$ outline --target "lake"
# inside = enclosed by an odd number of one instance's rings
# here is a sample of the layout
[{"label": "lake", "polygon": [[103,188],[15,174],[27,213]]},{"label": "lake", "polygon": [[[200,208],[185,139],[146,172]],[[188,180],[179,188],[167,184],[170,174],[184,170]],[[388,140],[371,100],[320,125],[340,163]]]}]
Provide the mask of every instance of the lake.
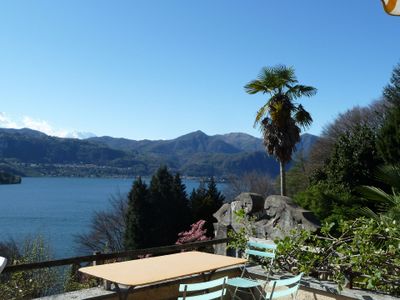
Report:
[{"label": "lake", "polygon": [[[22,184],[10,185],[0,185],[0,242],[12,238],[19,243],[29,236],[42,235],[49,244],[55,259],[83,254],[78,251],[74,242],[74,235],[86,232],[95,211],[107,210],[110,206],[109,199],[113,196],[120,194],[128,194],[134,179],[108,178],[74,178],[39,177],[35,178],[22,178]],[[182,181],[186,186],[186,191],[189,193],[199,185],[199,181],[186,179]],[[218,188],[222,191],[225,184],[218,184]],[[147,182],[149,179],[144,178]]]}]

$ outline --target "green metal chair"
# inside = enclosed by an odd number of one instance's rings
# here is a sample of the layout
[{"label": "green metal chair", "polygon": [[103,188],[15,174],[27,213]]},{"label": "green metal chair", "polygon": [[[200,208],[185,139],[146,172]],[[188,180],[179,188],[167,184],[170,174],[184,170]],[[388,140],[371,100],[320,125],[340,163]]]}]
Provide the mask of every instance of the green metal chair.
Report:
[{"label": "green metal chair", "polygon": [[238,290],[252,295],[253,299],[256,299],[252,289],[257,288],[260,294],[263,295],[264,289],[268,283],[268,279],[270,271],[272,267],[273,263],[275,257],[276,245],[270,241],[248,241],[247,248],[244,253],[249,260],[252,256],[262,260],[269,259],[269,264],[266,273],[266,280],[257,280],[250,277],[245,277],[250,273],[246,270],[251,264],[249,263],[244,266],[242,273],[240,277],[233,278],[228,280],[227,284],[235,288],[232,295],[232,299],[238,298],[236,294]]},{"label": "green metal chair", "polygon": [[[270,300],[288,296],[291,295],[292,299],[296,299],[297,294],[300,284],[301,278],[303,274],[304,273],[302,273],[298,275],[290,278],[278,280],[274,280],[270,282],[269,281],[268,287],[271,287],[271,291],[267,291],[265,296],[265,300],[266,299]],[[282,287],[284,286],[288,287],[284,289],[280,289],[276,290],[276,288]]]},{"label": "green metal chair", "polygon": [[[225,277],[218,279],[201,283],[185,284],[181,284],[178,291],[182,293],[182,297],[178,297],[178,300],[199,300],[222,299],[226,294],[226,283],[229,277]],[[188,296],[187,293],[201,293],[197,295],[192,295]],[[219,287],[221,288],[210,292],[209,290]]]}]

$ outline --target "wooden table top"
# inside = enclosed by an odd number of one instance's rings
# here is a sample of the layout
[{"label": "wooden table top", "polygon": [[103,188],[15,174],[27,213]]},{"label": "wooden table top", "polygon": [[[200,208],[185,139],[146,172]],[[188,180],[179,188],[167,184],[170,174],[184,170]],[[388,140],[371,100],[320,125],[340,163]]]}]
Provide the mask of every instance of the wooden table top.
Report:
[{"label": "wooden table top", "polygon": [[215,270],[222,268],[246,263],[246,259],[230,257],[226,256],[194,251],[190,251],[167,255],[107,264],[85,267],[79,269],[80,272],[104,279],[119,284],[133,286],[149,284],[191,275],[203,273]]}]

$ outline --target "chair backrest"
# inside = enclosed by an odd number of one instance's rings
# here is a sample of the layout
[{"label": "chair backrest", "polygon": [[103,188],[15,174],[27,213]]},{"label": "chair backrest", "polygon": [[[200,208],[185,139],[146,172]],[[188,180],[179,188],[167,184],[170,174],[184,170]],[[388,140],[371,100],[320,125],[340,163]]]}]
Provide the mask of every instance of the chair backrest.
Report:
[{"label": "chair backrest", "polygon": [[246,255],[251,256],[255,256],[263,258],[268,258],[272,260],[275,258],[275,252],[277,247],[274,243],[266,241],[248,241],[246,250],[245,251]]},{"label": "chair backrest", "polygon": [[5,267],[7,263],[7,259],[3,257],[0,256],[0,273],[2,272]]},{"label": "chair backrest", "polygon": [[[268,286],[272,288],[270,292],[267,292],[265,299],[270,299],[270,300],[291,295],[292,295],[293,299],[295,299],[300,285],[301,278],[303,274],[302,272],[298,275],[290,278],[278,280],[273,280],[269,282]],[[277,287],[283,287],[281,286],[285,286],[288,287],[284,289],[280,289],[276,290]]]},{"label": "chair backrest", "polygon": [[[226,294],[226,287],[225,287],[228,277],[224,277],[222,278],[205,282],[189,284],[181,284],[178,291],[182,293],[182,297],[179,297],[178,300],[201,300],[218,299],[216,298],[222,299]],[[197,295],[188,296],[188,291],[189,293],[196,292],[194,293],[204,292],[204,293]],[[219,287],[221,288],[210,292],[207,290]]]}]

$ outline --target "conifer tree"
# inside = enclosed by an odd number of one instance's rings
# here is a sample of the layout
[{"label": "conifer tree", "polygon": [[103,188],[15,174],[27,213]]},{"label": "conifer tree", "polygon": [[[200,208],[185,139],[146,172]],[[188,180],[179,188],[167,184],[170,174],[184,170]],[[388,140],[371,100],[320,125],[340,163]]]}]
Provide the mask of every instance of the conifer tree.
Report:
[{"label": "conifer tree", "polygon": [[129,194],[129,199],[128,210],[126,216],[125,249],[133,249],[154,247],[174,244],[178,238],[178,234],[189,227],[193,220],[192,213],[196,212],[196,218],[205,219],[208,223],[209,229],[209,234],[213,232],[213,224],[214,220],[212,214],[221,206],[224,199],[222,195],[217,189],[214,179],[210,181],[206,189],[204,183],[196,190],[192,192],[191,198],[194,204],[194,211],[191,210],[185,189],[179,174],[173,176],[166,167],[160,167],[151,180],[149,187],[139,178],[135,181]]},{"label": "conifer tree", "polygon": [[394,105],[399,106],[400,106],[400,62],[393,70],[390,82],[384,89],[383,94],[384,98]]},{"label": "conifer tree", "polygon": [[147,229],[149,236],[151,247],[165,245],[169,244],[169,238],[173,229],[171,226],[170,217],[171,211],[169,205],[173,196],[173,177],[168,171],[166,167],[161,167],[152,177],[149,188],[150,194],[150,205],[152,212],[152,218],[151,223]]},{"label": "conifer tree", "polygon": [[174,177],[173,187],[174,191],[174,197],[176,204],[177,215],[179,216],[180,222],[176,222],[176,232],[180,232],[185,229],[191,224],[192,218],[191,210],[190,210],[188,197],[186,191],[186,186],[183,184],[179,172]]},{"label": "conifer tree", "polygon": [[188,221],[188,202],[185,191],[185,188],[180,179],[179,175],[175,176],[175,178],[169,173],[167,168],[164,166],[159,169],[156,174],[152,177],[149,189],[150,195],[150,205],[152,213],[151,223],[147,229],[150,239],[150,245],[151,247],[173,244],[176,240],[179,232],[185,229],[190,224]]},{"label": "conifer tree", "polygon": [[212,177],[208,183],[206,188],[204,182],[200,184],[199,188],[197,190],[193,190],[190,197],[194,221],[202,220],[206,220],[205,226],[208,236],[213,236],[213,230],[214,232],[213,224],[216,220],[213,215],[222,205],[225,198],[218,190],[216,184],[215,179]]},{"label": "conifer tree", "polygon": [[193,218],[193,221],[196,222],[199,220],[204,219],[204,209],[203,209],[206,196],[207,196],[207,190],[205,186],[205,182],[201,181],[198,188],[197,189],[193,189],[190,196],[190,201]]},{"label": "conifer tree", "polygon": [[377,140],[377,145],[379,153],[386,163],[395,165],[400,163],[400,100],[399,98],[399,102],[388,115],[383,125],[378,133]]},{"label": "conifer tree", "polygon": [[221,207],[225,199],[225,198],[222,194],[217,188],[217,186],[214,177],[211,177],[210,181],[208,182],[207,189],[207,196],[212,199],[212,202],[214,206],[213,208],[214,210],[213,214],[214,213]]},{"label": "conifer tree", "polygon": [[146,185],[140,177],[134,181],[132,188],[128,195],[128,207],[126,217],[126,226],[124,244],[125,249],[138,249],[146,247],[147,243],[146,239],[147,235],[146,231],[147,225],[149,221],[148,200],[148,190]]},{"label": "conifer tree", "polygon": [[377,141],[379,152],[382,157],[386,163],[391,164],[399,164],[400,160],[400,90],[400,63],[393,70],[390,82],[385,88],[383,92],[384,97],[388,102],[392,104],[391,109],[387,115],[384,123],[378,133]]}]

